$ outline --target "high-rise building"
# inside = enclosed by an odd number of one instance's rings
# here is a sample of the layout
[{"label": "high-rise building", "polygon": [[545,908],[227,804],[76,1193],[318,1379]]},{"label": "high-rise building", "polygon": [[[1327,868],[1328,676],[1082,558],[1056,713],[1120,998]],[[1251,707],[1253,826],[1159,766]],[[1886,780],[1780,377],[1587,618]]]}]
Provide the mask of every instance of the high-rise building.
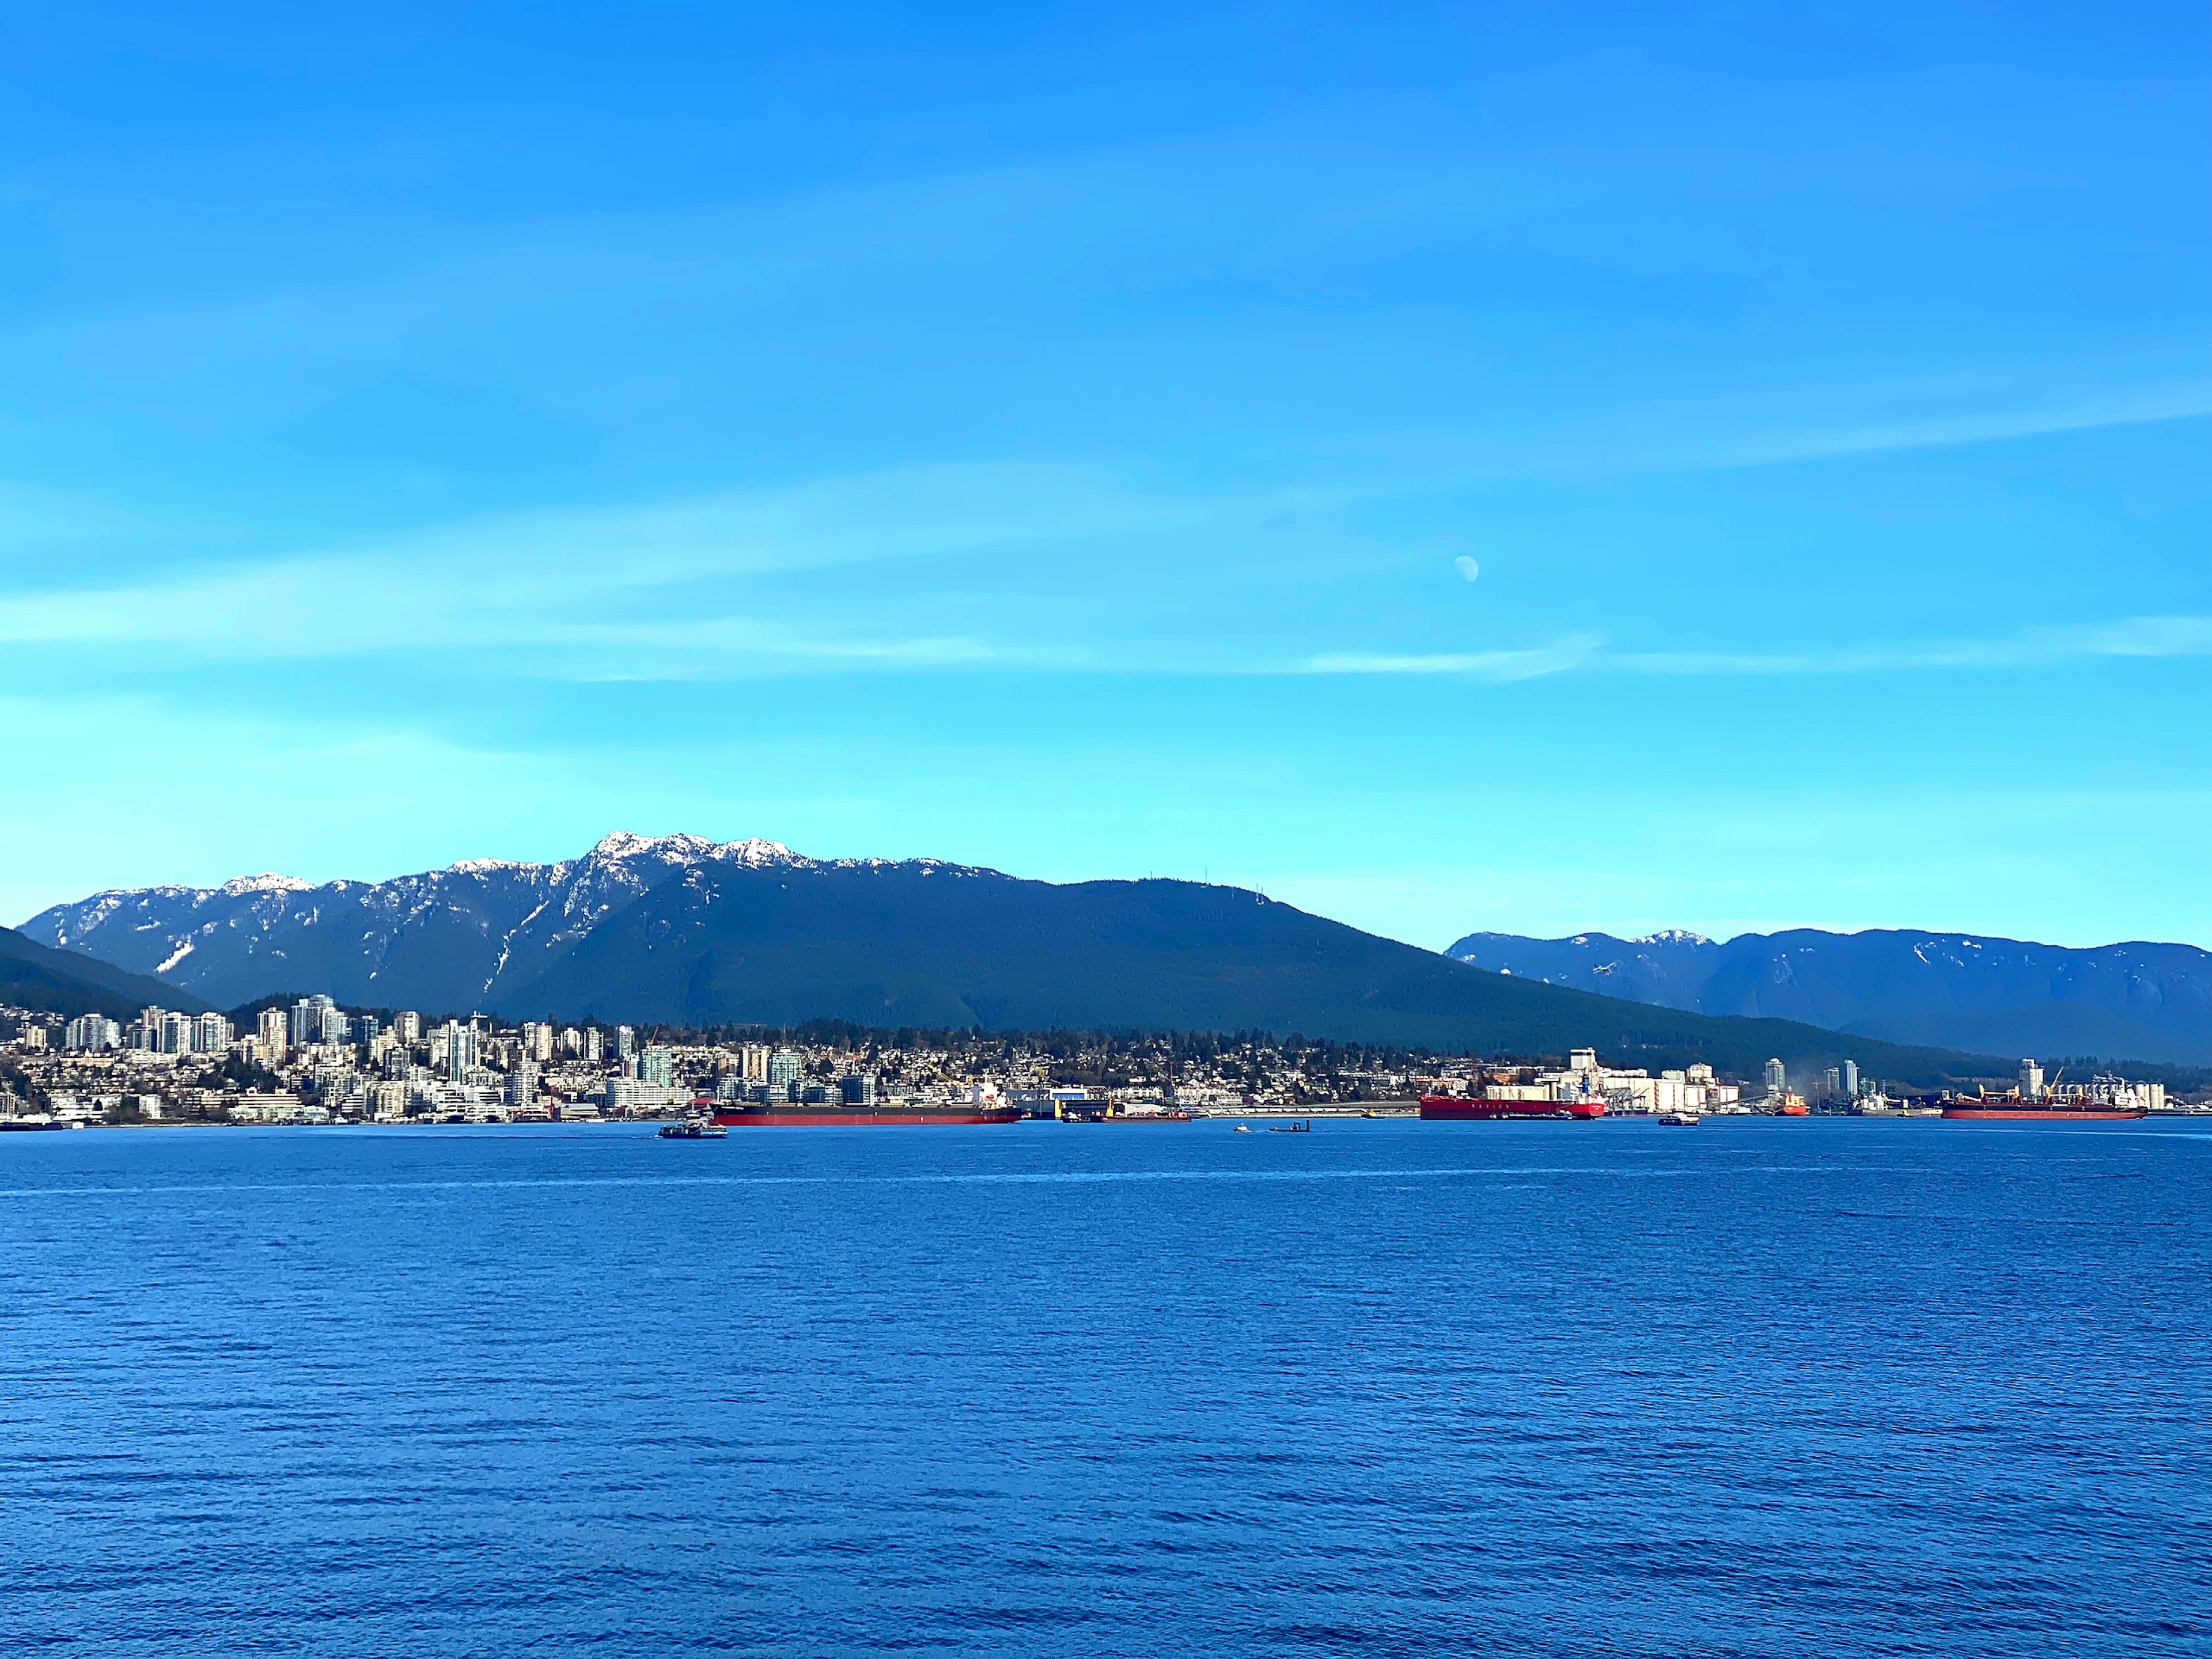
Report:
[{"label": "high-rise building", "polygon": [[448,1081],[464,1082],[468,1073],[477,1068],[481,1063],[480,1036],[473,1025],[449,1020],[433,1035],[434,1049],[442,1048],[444,1069]]},{"label": "high-rise building", "polygon": [[527,1108],[535,1104],[539,1073],[538,1065],[534,1060],[526,1058],[518,1060],[508,1078],[507,1087],[507,1103],[512,1107]]},{"label": "high-rise building", "polygon": [[877,1101],[877,1076],[872,1072],[861,1072],[847,1075],[841,1080],[840,1091],[843,1103],[849,1105],[874,1105]]},{"label": "high-rise building", "polygon": [[738,1075],[747,1083],[764,1083],[769,1080],[769,1050],[765,1044],[745,1044],[741,1047],[738,1054]]},{"label": "high-rise building", "polygon": [[401,1042],[411,1046],[422,1041],[422,1030],[420,1015],[414,1012],[406,1010],[395,1015],[392,1027]]},{"label": "high-rise building", "polygon": [[160,1020],[158,1050],[166,1054],[188,1054],[193,1051],[196,1022],[192,1016],[181,1012],[164,1011]]},{"label": "high-rise building", "polygon": [[550,1023],[527,1022],[521,1028],[521,1052],[531,1060],[542,1065],[549,1062],[553,1059],[557,1029]]},{"label": "high-rise building", "polygon": [[635,1030],[629,1024],[617,1025],[616,1032],[616,1058],[619,1060],[627,1060],[635,1057],[636,1050]]},{"label": "high-rise building", "polygon": [[596,1025],[586,1027],[583,1033],[583,1057],[587,1064],[597,1065],[602,1062],[604,1056],[604,1039],[601,1029]]},{"label": "high-rise building", "polygon": [[669,1048],[657,1045],[648,1045],[639,1056],[638,1075],[641,1081],[663,1087],[673,1087],[673,1053]]},{"label": "high-rise building", "polygon": [[1763,1073],[1764,1091],[1770,1097],[1779,1097],[1786,1092],[1786,1072],[1784,1063],[1778,1059],[1771,1059],[1765,1063]]},{"label": "high-rise building", "polygon": [[191,1047],[194,1052],[206,1054],[221,1054],[228,1048],[233,1039],[233,1029],[230,1022],[220,1013],[210,1012],[199,1016],[195,1023]]},{"label": "high-rise building", "polygon": [[295,1048],[321,1041],[321,1008],[330,1000],[326,997],[311,996],[300,999],[294,1004],[291,1012],[289,1042]]},{"label": "high-rise building", "polygon": [[1846,1060],[1839,1065],[1841,1092],[1847,1098],[1856,1098],[1860,1091],[1858,1069],[1855,1060]]},{"label": "high-rise building", "polygon": [[786,1085],[797,1083],[800,1077],[802,1066],[801,1056],[797,1051],[788,1048],[777,1048],[769,1057],[767,1064],[768,1080],[771,1085]]},{"label": "high-rise building", "polygon": [[2045,1074],[2039,1062],[2031,1058],[2021,1061],[2019,1075],[2020,1093],[2022,1098],[2029,1100],[2040,1100],[2045,1095]]},{"label": "high-rise building", "polygon": [[[66,1050],[79,1052],[100,1052],[119,1048],[121,1042],[121,1030],[117,1022],[95,1012],[82,1016],[69,1022],[64,1029],[64,1046]],[[35,1030],[43,1038],[44,1027],[25,1027],[25,1035]]]},{"label": "high-rise building", "polygon": [[1823,1075],[1822,1097],[1833,1098],[1840,1092],[1840,1072],[1838,1067],[1831,1066],[1825,1069]]},{"label": "high-rise building", "polygon": [[351,1040],[357,1044],[365,1046],[374,1042],[380,1033],[380,1024],[376,1015],[365,1013],[353,1018],[349,1024]]},{"label": "high-rise building", "polygon": [[274,1064],[283,1061],[288,1047],[290,1025],[287,1011],[279,1006],[261,1010],[258,1018],[257,1041],[264,1063]]}]

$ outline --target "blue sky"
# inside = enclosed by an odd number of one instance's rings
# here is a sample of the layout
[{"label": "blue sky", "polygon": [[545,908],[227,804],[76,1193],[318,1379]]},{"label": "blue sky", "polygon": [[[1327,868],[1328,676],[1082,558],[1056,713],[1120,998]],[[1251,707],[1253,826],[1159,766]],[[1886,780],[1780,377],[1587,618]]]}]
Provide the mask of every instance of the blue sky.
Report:
[{"label": "blue sky", "polygon": [[1053,878],[1153,873],[1229,879],[1431,946],[1466,931],[1928,926],[2083,943],[2142,937],[2212,943],[2212,34],[2201,6],[1406,7],[531,8],[17,8],[0,27],[0,696],[11,752],[0,811],[0,916],[108,886],[283,872],[374,878],[475,856],[562,857],[613,829],[769,836],[818,854],[937,855]]}]

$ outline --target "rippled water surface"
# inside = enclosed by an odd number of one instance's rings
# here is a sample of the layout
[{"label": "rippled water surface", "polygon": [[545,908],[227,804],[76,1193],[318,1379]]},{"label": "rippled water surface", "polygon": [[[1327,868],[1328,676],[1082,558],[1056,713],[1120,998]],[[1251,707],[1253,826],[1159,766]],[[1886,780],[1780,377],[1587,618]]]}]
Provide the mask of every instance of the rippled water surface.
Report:
[{"label": "rippled water surface", "polygon": [[722,1143],[663,1143],[636,1129],[122,1131],[0,1137],[0,1648],[107,1654],[663,1655],[669,1653],[2124,1655],[2212,1652],[2211,1136],[2179,1127],[1735,1120],[1701,1127],[1322,1122],[1310,1136],[1232,1134],[1226,1125],[735,1132]]}]

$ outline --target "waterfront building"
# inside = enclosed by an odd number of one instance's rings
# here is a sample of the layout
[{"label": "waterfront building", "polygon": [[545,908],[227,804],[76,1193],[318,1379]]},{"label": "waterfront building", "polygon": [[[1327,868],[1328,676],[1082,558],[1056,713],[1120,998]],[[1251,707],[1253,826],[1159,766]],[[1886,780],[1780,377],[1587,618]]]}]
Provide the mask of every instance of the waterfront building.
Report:
[{"label": "waterfront building", "polygon": [[1846,1098],[1856,1098],[1860,1092],[1860,1080],[1856,1060],[1845,1060],[1840,1065],[1840,1091]]},{"label": "waterfront building", "polygon": [[841,1079],[840,1089],[842,1100],[845,1104],[872,1106],[877,1103],[878,1091],[878,1080],[874,1073],[864,1071],[849,1074]]},{"label": "waterfront building", "polygon": [[1781,1097],[1787,1090],[1786,1070],[1783,1062],[1778,1059],[1769,1059],[1765,1066],[1763,1074],[1764,1091],[1768,1097]]},{"label": "waterfront building", "polygon": [[665,1088],[673,1085],[673,1052],[668,1048],[658,1045],[648,1045],[639,1057],[638,1077],[641,1082]]}]

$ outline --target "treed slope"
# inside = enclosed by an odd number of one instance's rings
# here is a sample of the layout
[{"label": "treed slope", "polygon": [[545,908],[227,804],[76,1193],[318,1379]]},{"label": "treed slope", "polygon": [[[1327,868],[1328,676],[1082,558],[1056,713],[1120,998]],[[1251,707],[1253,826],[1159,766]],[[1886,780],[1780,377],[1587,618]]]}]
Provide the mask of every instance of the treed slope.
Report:
[{"label": "treed slope", "polygon": [[951,866],[875,865],[782,869],[701,868],[655,887],[605,920],[537,978],[498,995],[496,1007],[511,1017],[597,1015],[694,1024],[838,1018],[872,1025],[1247,1030],[1536,1055],[1592,1044],[1614,1061],[1674,1065],[1701,1058],[1736,1073],[1753,1073],[1771,1054],[1801,1066],[1850,1055],[1870,1073],[1916,1083],[2003,1069],[2000,1062],[1892,1047],[1776,1020],[1719,1020],[1490,975],[1236,889],[1168,880],[1048,884]]},{"label": "treed slope", "polygon": [[0,928],[0,1003],[70,1017],[96,1012],[120,1020],[129,1019],[149,1005],[192,1012],[204,1012],[209,1004],[160,980],[130,973],[89,957],[46,947],[12,929]]},{"label": "treed slope", "polygon": [[2212,1062],[2212,953],[2190,945],[2131,942],[2082,949],[1986,936],[1887,929],[1846,934],[1808,929],[1741,936],[1721,944],[1680,932],[1627,941],[1599,933],[1549,940],[1492,933],[1470,934],[1450,947],[1449,955],[1489,969],[1709,1014],[1777,1017],[1891,1040],[2002,1054],[2096,1054],[2124,1060]]}]

